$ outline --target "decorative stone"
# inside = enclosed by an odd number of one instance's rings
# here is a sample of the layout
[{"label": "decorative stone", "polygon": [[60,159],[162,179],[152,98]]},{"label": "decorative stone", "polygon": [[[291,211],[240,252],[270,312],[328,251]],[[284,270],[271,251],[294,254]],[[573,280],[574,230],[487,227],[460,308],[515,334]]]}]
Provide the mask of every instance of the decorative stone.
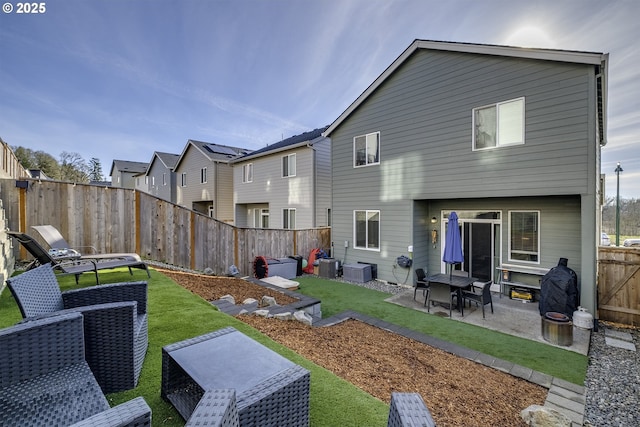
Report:
[{"label": "decorative stone", "polygon": [[268,296],[267,297],[266,295],[262,297],[262,302],[261,300],[262,306],[274,306],[278,305],[274,297]]},{"label": "decorative stone", "polygon": [[293,316],[294,318],[302,323],[307,325],[310,326],[312,325],[312,317],[304,311],[300,310],[300,311],[295,312]]},{"label": "decorative stone", "polygon": [[258,316],[267,318],[271,316],[269,311],[268,310],[260,309],[262,310],[257,310],[253,312],[254,314]]},{"label": "decorative stone", "polygon": [[220,300],[225,300],[231,303],[231,304],[235,305],[235,298],[231,295],[228,294],[221,297]]},{"label": "decorative stone", "polygon": [[570,419],[565,415],[554,409],[538,405],[532,405],[521,412],[521,417],[528,426],[533,427],[571,427],[572,423]]},{"label": "decorative stone", "polygon": [[285,312],[283,313],[279,313],[274,315],[273,317],[279,320],[286,320],[284,321],[294,320],[294,317],[292,313],[290,312]]},{"label": "decorative stone", "polygon": [[245,305],[253,304],[259,302],[256,299],[252,298],[248,298],[244,300],[242,304]]},{"label": "decorative stone", "polygon": [[203,273],[206,275],[214,275],[214,272],[212,268],[208,267],[204,269]]}]

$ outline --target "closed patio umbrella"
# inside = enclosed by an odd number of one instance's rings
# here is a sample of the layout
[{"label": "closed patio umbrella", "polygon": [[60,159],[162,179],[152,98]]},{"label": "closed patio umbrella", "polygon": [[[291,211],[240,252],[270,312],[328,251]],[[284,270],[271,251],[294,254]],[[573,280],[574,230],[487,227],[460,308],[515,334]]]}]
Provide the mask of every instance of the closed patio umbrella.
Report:
[{"label": "closed patio umbrella", "polygon": [[450,278],[452,275],[453,265],[464,261],[464,256],[458,222],[458,218],[456,212],[451,212],[449,216],[449,220],[445,238],[445,245],[443,257],[443,262],[449,265],[450,271]]}]

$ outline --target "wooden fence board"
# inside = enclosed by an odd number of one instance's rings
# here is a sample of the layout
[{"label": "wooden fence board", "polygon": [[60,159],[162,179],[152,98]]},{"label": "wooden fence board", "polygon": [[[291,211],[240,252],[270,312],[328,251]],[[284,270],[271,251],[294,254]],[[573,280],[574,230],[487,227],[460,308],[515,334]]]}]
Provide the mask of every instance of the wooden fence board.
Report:
[{"label": "wooden fence board", "polygon": [[640,248],[610,247],[599,247],[598,293],[598,319],[603,320],[637,326],[640,326]]},{"label": "wooden fence board", "polygon": [[[252,271],[252,261],[259,255],[276,258],[298,255],[307,257],[311,249],[318,247],[327,249],[330,244],[330,228],[302,230],[241,229],[147,194],[128,189],[49,181],[29,180],[24,218],[19,217],[19,190],[15,186],[15,179],[2,179],[0,184],[10,229],[23,231],[37,238],[30,226],[49,223],[58,229],[73,246],[94,246],[100,252],[138,252],[143,258],[183,267],[194,267],[199,270],[210,268],[217,274],[226,274],[231,265],[236,265],[242,275],[250,275]],[[17,258],[20,254],[15,247]]]}]

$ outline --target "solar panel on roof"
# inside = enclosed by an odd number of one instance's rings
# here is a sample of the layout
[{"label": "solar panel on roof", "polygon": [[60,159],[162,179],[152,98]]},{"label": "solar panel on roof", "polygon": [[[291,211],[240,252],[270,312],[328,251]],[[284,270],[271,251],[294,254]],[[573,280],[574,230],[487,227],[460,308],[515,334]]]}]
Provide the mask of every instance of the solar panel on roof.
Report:
[{"label": "solar panel on roof", "polygon": [[212,145],[205,145],[205,148],[209,151],[213,153],[226,155],[230,155],[234,156],[238,154],[237,153],[236,151],[229,147],[215,145],[211,144]]}]

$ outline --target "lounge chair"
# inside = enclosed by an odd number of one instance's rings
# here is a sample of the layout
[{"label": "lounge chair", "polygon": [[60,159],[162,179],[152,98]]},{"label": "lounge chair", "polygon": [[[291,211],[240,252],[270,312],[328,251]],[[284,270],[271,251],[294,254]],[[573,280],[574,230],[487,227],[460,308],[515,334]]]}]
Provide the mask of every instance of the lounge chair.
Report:
[{"label": "lounge chair", "polygon": [[61,292],[51,265],[46,264],[7,279],[7,283],[24,319],[30,319],[70,312],[78,312],[84,315],[85,345],[86,359],[102,390],[106,393],[131,389],[136,387],[148,345],[147,281],[109,284]]},{"label": "lounge chair", "polygon": [[99,282],[98,270],[111,269],[123,267],[128,267],[130,274],[133,274],[132,268],[145,269],[149,278],[150,275],[147,264],[140,260],[135,260],[123,258],[111,259],[85,259],[77,257],[65,257],[55,258],[46,250],[33,238],[26,234],[7,230],[7,234],[17,240],[35,259],[27,266],[27,270],[46,264],[51,264],[53,268],[62,272],[62,274],[71,274],[75,275],[76,283],[78,283],[80,275],[87,272],[94,272],[97,285]]},{"label": "lounge chair", "polygon": [[67,242],[57,228],[51,225],[39,225],[30,227],[38,232],[51,249],[52,255],[56,253],[63,257],[68,256],[83,259],[94,259],[98,260],[105,259],[126,259],[141,262],[140,256],[135,253],[98,253],[97,249],[93,246],[73,247]]},{"label": "lounge chair", "polygon": [[151,410],[143,398],[138,397],[111,408],[85,359],[84,328],[84,317],[77,312],[25,322],[0,330],[0,413],[2,417],[0,424],[16,426],[55,426],[59,425],[88,426],[151,426]]}]

